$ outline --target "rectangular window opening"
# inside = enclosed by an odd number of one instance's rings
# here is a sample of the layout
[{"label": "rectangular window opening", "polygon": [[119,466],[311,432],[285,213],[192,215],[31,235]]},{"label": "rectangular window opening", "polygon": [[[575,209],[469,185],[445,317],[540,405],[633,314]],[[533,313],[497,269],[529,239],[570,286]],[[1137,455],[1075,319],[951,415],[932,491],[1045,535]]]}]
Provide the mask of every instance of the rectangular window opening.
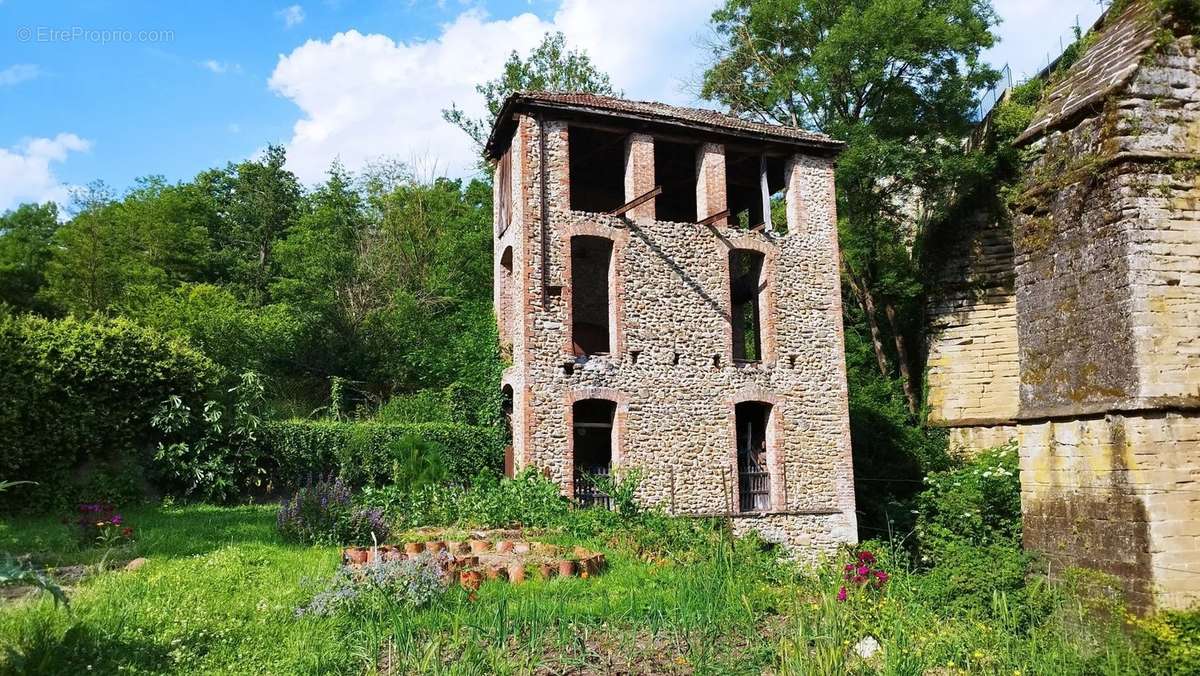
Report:
[{"label": "rectangular window opening", "polygon": [[575,356],[590,356],[610,353],[610,300],[609,296],[612,252],[612,242],[606,238],[589,236],[576,236],[571,239],[571,324],[573,348]]},{"label": "rectangular window opening", "polygon": [[697,220],[697,160],[699,148],[697,144],[679,143],[654,139],[654,162],[655,184],[664,190],[655,200],[655,220],[694,224]]},{"label": "rectangular window opening", "polygon": [[725,153],[727,205],[730,213],[729,224],[738,229],[750,229],[764,222],[764,199],[762,181],[762,160],[760,155],[735,151],[727,148]]},{"label": "rectangular window opening", "polygon": [[762,287],[762,274],[764,255],[756,251],[741,249],[733,249],[729,254],[731,316],[733,347],[732,359],[736,362],[757,362],[762,360],[761,313],[760,299]]},{"label": "rectangular window opening", "polygon": [[569,177],[570,185],[570,209],[577,211],[601,213],[613,210],[624,204],[625,142],[627,135],[599,130],[587,127],[569,126],[568,131]]},{"label": "rectangular window opening", "polygon": [[786,208],[785,157],[765,156],[764,161],[766,172],[767,191],[769,196],[770,220],[767,229],[780,233],[785,232],[787,227]]},{"label": "rectangular window opening", "polygon": [[771,405],[763,402],[744,402],[736,405],[735,409],[739,482],[739,503],[740,511],[744,512],[768,510],[770,505],[770,480],[767,462],[767,428],[771,411]]}]

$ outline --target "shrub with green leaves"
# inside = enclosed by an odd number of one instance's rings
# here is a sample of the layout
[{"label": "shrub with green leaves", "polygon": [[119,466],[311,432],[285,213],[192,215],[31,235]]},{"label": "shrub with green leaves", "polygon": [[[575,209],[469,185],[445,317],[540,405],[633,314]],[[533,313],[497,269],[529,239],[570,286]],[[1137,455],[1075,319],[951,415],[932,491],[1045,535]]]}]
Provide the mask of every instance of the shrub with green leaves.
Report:
[{"label": "shrub with green leaves", "polygon": [[563,526],[570,510],[568,502],[561,494],[559,486],[530,468],[511,479],[502,479],[493,472],[478,472],[468,486],[427,484],[414,488],[401,484],[365,489],[361,497],[362,503],[381,510],[394,530],[431,526],[451,526],[492,528],[521,526],[541,528]]},{"label": "shrub with green leaves", "polygon": [[482,470],[499,472],[503,462],[503,438],[498,428],[442,423],[400,424],[372,422],[355,422],[290,420],[264,423],[259,434],[260,453],[268,477],[278,485],[292,485],[308,476],[334,472],[354,486],[383,486],[391,484],[398,452],[393,445],[406,437],[415,437],[430,445],[443,448],[446,476],[467,478]]},{"label": "shrub with green leaves", "polygon": [[1018,454],[1015,442],[985,450],[952,470],[930,473],[925,480],[927,489],[919,495],[918,504],[917,536],[923,557],[935,560],[944,555],[949,548],[958,545],[984,546],[997,545],[1016,547],[1021,539],[1021,517]]},{"label": "shrub with green leaves", "polygon": [[78,487],[99,469],[137,464],[150,453],[158,437],[150,421],[160,402],[174,396],[197,409],[221,378],[220,368],[181,339],[171,338],[123,319],[86,321],[71,318],[53,320],[30,316],[0,316],[0,429],[5,431],[0,459],[0,475],[39,482],[29,490],[0,496],[0,509],[48,510],[64,508],[78,498],[89,500],[95,496],[82,495]]}]

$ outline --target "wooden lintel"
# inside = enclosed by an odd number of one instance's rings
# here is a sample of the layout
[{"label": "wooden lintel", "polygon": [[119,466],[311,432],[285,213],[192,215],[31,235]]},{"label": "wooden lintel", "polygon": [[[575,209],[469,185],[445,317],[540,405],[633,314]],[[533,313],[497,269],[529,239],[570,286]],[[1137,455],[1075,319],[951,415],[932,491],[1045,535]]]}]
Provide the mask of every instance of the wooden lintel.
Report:
[{"label": "wooden lintel", "polygon": [[608,212],[608,215],[616,216],[620,216],[654,198],[663,192],[662,186],[656,186],[655,188],[637,197],[618,208]]},{"label": "wooden lintel", "polygon": [[710,216],[700,221],[698,225],[709,226],[723,219],[727,219],[730,214],[729,210],[727,209]]}]

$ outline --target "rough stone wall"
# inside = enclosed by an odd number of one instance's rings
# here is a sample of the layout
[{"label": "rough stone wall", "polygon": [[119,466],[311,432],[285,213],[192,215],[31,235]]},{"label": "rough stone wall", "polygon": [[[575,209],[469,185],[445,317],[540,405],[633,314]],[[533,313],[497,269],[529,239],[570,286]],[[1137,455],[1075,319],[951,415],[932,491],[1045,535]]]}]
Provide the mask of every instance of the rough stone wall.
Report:
[{"label": "rough stone wall", "polygon": [[1189,37],[1145,58],[1123,86],[1108,93],[1099,105],[1071,124],[1049,130],[1031,145],[1034,158],[1017,218],[1016,268],[1021,380],[1019,423],[1026,544],[1060,566],[1081,565],[1121,576],[1134,608],[1185,607],[1200,601],[1200,462],[1196,412],[1200,402],[1200,222],[1197,160],[1200,156],[1200,65]]},{"label": "rough stone wall", "polygon": [[[929,346],[927,364],[929,420],[933,425],[982,426],[1011,423],[1018,412],[1019,388],[1016,301],[1013,288],[1013,246],[1010,226],[993,219],[976,218],[974,222],[964,224],[942,257],[944,265],[940,272],[937,292],[929,308]],[[981,442],[990,436],[971,435],[970,444]]]},{"label": "rough stone wall", "polygon": [[[936,330],[930,345],[931,420],[952,427],[951,442],[978,449],[1016,436],[1020,447],[1026,546],[1045,555],[1053,572],[1068,566],[1086,566],[1121,576],[1133,607],[1185,607],[1200,602],[1200,288],[1200,56],[1189,35],[1161,44],[1147,3],[1134,3],[1104,29],[1101,37],[1052,93],[1018,142],[1027,144],[1031,159],[1015,206],[1011,253],[996,245],[987,224],[973,224],[946,270],[950,292],[931,306]],[[1011,255],[1013,308],[1001,285],[977,282]],[[1011,351],[1015,346],[1018,370],[1013,378]],[[982,288],[975,296],[955,291]]]},{"label": "rough stone wall", "polygon": [[[514,443],[518,468],[533,464],[571,492],[573,485],[571,403],[591,396],[618,402],[613,465],[640,471],[640,501],[681,514],[728,514],[738,509],[734,405],[742,400],[772,403],[769,462],[773,514],[736,527],[764,523],[764,536],[808,549],[828,551],[838,543],[856,541],[856,529],[838,279],[832,159],[797,155],[788,162],[787,234],[754,233],[653,220],[653,206],[619,217],[570,211],[567,124],[552,120],[539,121],[522,114],[514,141],[515,224],[515,267],[522,297],[516,304],[524,327],[513,348],[514,365],[504,375],[516,394]],[[615,339],[613,352],[576,365],[570,347],[570,236],[601,236],[613,240],[612,314]],[[752,364],[733,364],[729,316],[728,253],[732,246],[764,252],[764,361]],[[720,145],[707,144],[700,150],[699,217],[725,203]],[[626,147],[636,160],[626,175],[626,200],[654,187],[652,139],[638,135]]]},{"label": "rough stone wall", "polygon": [[1022,498],[1025,545],[1042,553],[1050,562],[1052,574],[1067,566],[1083,565],[1123,578],[1130,605],[1143,610],[1155,604],[1182,609],[1200,600],[1200,430],[1200,415],[1160,412],[1143,414],[1119,414],[1025,424],[1020,427]]}]

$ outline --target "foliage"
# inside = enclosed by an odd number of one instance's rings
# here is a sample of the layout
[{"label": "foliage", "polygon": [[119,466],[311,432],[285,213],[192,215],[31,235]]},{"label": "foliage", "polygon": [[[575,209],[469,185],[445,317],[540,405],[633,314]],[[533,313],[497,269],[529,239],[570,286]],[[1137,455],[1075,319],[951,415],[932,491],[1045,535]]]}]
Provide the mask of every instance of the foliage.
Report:
[{"label": "foliage", "polygon": [[60,586],[47,576],[37,571],[30,569],[7,555],[0,557],[0,587],[10,587],[27,586],[35,589],[52,597],[56,605],[67,607],[69,603],[65,592]]},{"label": "foliage", "polygon": [[341,613],[362,613],[371,606],[402,604],[418,608],[425,606],[448,588],[448,553],[443,551],[436,554],[424,553],[415,558],[398,561],[375,560],[362,567],[343,566],[337,572],[326,589],[314,596],[311,601],[296,610],[296,615],[329,616]]},{"label": "foliage", "polygon": [[446,468],[446,454],[441,446],[413,434],[409,434],[388,443],[387,449],[392,459],[391,484],[416,489],[426,486],[441,484],[449,478]]},{"label": "foliage", "polygon": [[390,532],[379,511],[353,507],[349,486],[340,479],[331,476],[309,481],[298,489],[293,496],[282,501],[277,516],[277,528],[285,539],[304,543],[330,545],[344,544],[367,545],[386,541]]},{"label": "foliage", "polygon": [[78,515],[75,524],[80,542],[85,545],[98,545],[110,548],[121,544],[125,544],[132,540],[134,531],[132,526],[128,524],[114,506],[108,503],[83,503],[77,506]]},{"label": "foliage", "polygon": [[383,485],[390,481],[394,467],[390,444],[407,436],[413,436],[445,449],[445,468],[450,477],[466,478],[483,469],[499,470],[502,465],[502,440],[496,428],[440,423],[400,424],[382,423],[290,420],[265,422],[259,434],[264,470],[273,483],[287,485],[303,477],[333,471],[352,485]]},{"label": "foliage", "polygon": [[1194,610],[1189,612],[1165,611],[1155,615],[1134,620],[1134,639],[1139,650],[1161,673],[1174,674],[1187,674],[1200,673],[1200,611]]},{"label": "foliage", "polygon": [[263,423],[262,412],[264,405],[263,385],[258,375],[252,372],[245,372],[238,385],[230,390],[230,412],[220,401],[206,400],[197,415],[179,396],[171,396],[161,403],[151,422],[163,436],[154,455],[154,472],[160,486],[183,495],[194,495],[210,501],[221,502],[240,496],[250,489],[261,486],[264,472],[258,453],[259,431]]},{"label": "foliage", "polygon": [[494,472],[479,472],[467,486],[426,485],[413,489],[401,484],[363,490],[361,502],[381,510],[393,530],[430,526],[450,526],[491,528],[519,526],[541,528],[562,526],[567,521],[568,505],[557,484],[529,469],[510,479],[500,479]]},{"label": "foliage", "polygon": [[540,44],[524,59],[514,50],[504,65],[503,73],[498,78],[476,85],[476,90],[483,98],[489,117],[482,119],[472,119],[454,103],[442,112],[442,117],[448,122],[462,129],[475,143],[481,152],[487,140],[493,121],[497,116],[505,99],[513,93],[533,91],[548,92],[586,92],[604,95],[621,96],[621,92],[613,89],[608,75],[596,69],[586,52],[568,49],[562,32],[545,34]]},{"label": "foliage", "polygon": [[997,545],[1017,548],[1021,538],[1020,486],[1017,449],[1014,442],[1002,446],[985,450],[953,469],[929,474],[925,480],[928,487],[919,497],[918,538],[923,553],[935,560],[952,545],[963,544],[979,547]]},{"label": "foliage", "polygon": [[0,298],[20,311],[48,309],[37,298],[37,292],[45,282],[45,269],[50,257],[50,244],[59,226],[57,205],[51,201],[44,204],[21,204],[16,209],[0,214]]},{"label": "foliage", "polygon": [[194,407],[211,391],[220,377],[220,369],[181,340],[167,337],[122,319],[86,322],[73,319],[49,320],[31,316],[0,316],[0,388],[6,393],[0,409],[0,428],[5,429],[4,452],[0,454],[0,474],[27,478],[40,484],[15,497],[1,496],[3,508],[66,509],[89,468],[120,467],[131,460],[137,463],[147,454],[157,438],[150,420],[158,403],[174,395]]}]

